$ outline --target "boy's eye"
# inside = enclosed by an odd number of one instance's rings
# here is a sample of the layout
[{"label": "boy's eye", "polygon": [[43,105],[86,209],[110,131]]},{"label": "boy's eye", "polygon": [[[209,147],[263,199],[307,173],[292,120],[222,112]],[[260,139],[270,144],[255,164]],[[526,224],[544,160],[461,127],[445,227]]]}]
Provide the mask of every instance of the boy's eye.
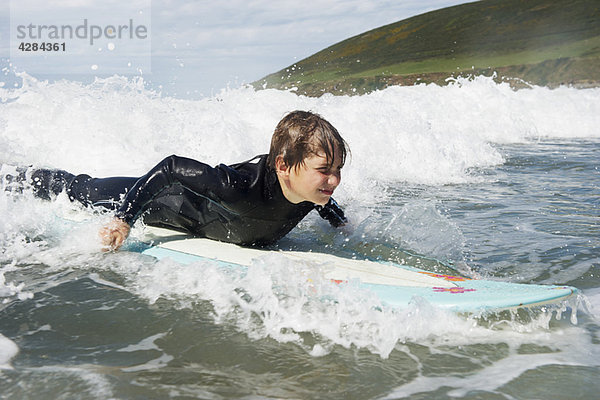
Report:
[{"label": "boy's eye", "polygon": [[341,171],[341,168],[336,168],[338,169],[326,167],[321,167],[316,170],[324,174],[330,174]]}]

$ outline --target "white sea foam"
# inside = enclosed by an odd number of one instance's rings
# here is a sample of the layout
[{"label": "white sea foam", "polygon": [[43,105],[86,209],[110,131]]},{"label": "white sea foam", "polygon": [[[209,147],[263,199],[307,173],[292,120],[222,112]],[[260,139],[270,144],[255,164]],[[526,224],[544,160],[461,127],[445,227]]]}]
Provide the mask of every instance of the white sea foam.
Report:
[{"label": "white sea foam", "polygon": [[[465,396],[470,392],[482,391],[495,392],[526,372],[542,366],[561,365],[569,366],[598,365],[597,361],[600,354],[597,346],[593,346],[586,331],[577,327],[568,327],[551,332],[536,331],[528,333],[520,333],[508,331],[491,331],[489,340],[481,338],[474,340],[478,343],[496,343],[500,342],[508,347],[508,353],[506,357],[488,365],[483,365],[479,371],[465,376],[449,375],[437,376],[420,376],[408,384],[398,388],[387,395],[385,399],[409,398],[417,393],[432,392],[443,387],[447,388],[449,397],[460,397]],[[548,348],[545,352],[528,353],[521,346],[529,344]],[[464,357],[464,354],[453,353],[457,356]],[[447,352],[450,356],[453,351]]]},{"label": "white sea foam", "polygon": [[[336,194],[361,221],[350,224],[364,224],[366,233],[373,206],[388,201],[390,183],[405,182],[436,185],[482,179],[471,171],[503,163],[503,156],[493,145],[549,138],[600,137],[600,90],[553,89],[535,88],[516,92],[485,77],[444,86],[427,85],[391,88],[364,96],[308,98],[281,91],[244,88],[222,91],[218,96],[200,100],[185,100],[163,97],[145,89],[142,81],[113,77],[87,85],[66,81],[46,83],[22,74],[23,88],[0,88],[0,163],[43,166],[102,176],[142,174],[164,157],[174,153],[202,160],[210,164],[237,162],[267,151],[274,126],[287,110],[308,109],[322,114],[338,128],[352,148],[352,157],[344,171],[343,183]],[[1,194],[0,203],[0,240],[2,244],[0,280],[0,298],[11,299],[33,293],[5,276],[20,263],[40,263],[51,269],[85,268],[108,269],[125,278],[124,287],[152,302],[165,297],[184,307],[203,299],[212,302],[216,321],[233,323],[254,338],[271,337],[280,341],[297,343],[314,355],[326,355],[334,345],[368,348],[387,358],[400,342],[445,341],[452,344],[489,343],[511,340],[515,343],[539,340],[547,332],[546,319],[529,325],[530,332],[507,332],[478,325],[475,320],[440,311],[418,301],[405,310],[388,310],[368,293],[348,284],[340,286],[313,279],[311,285],[306,282],[315,266],[298,265],[274,258],[260,261],[243,276],[222,271],[214,264],[181,266],[168,261],[155,262],[135,254],[119,253],[98,256],[96,233],[103,216],[94,216],[89,225],[63,226],[55,222],[68,201],[45,203],[27,197],[15,202],[11,195]],[[376,221],[390,238],[401,240],[428,254],[452,255],[460,251],[463,239],[460,230],[440,213],[436,204],[416,202],[402,205],[395,221]],[[417,214],[423,228],[420,232],[416,223]],[[426,225],[435,225],[436,233]]]},{"label": "white sea foam", "polygon": [[183,100],[164,97],[145,89],[141,79],[129,80],[122,77],[99,79],[88,85],[67,81],[48,83],[20,73],[24,85],[19,88],[0,88],[0,143],[2,162],[63,168],[73,172],[101,175],[142,174],[164,157],[174,153],[203,160],[210,164],[240,161],[268,151],[271,134],[278,120],[289,110],[308,109],[321,113],[337,127],[350,144],[353,156],[344,173],[344,184],[339,190],[354,197],[372,195],[380,183],[405,181],[429,184],[460,182],[470,179],[469,169],[496,165],[503,162],[502,155],[493,147],[494,143],[518,142],[545,137],[600,137],[600,89],[581,90],[562,88],[551,90],[537,87],[527,90],[513,91],[505,84],[496,84],[491,79],[480,77],[472,81],[462,80],[448,86],[424,85],[408,87],[393,87],[364,96],[309,98],[282,91],[245,88],[225,90],[217,96],[200,100]]},{"label": "white sea foam", "polygon": [[588,301],[588,306],[593,316],[595,317],[596,321],[600,322],[600,289],[595,288],[597,289],[589,290],[586,293],[586,297]]},{"label": "white sea foam", "polygon": [[392,309],[384,305],[368,290],[362,289],[353,283],[339,285],[320,277],[318,265],[291,261],[277,254],[272,254],[256,260],[245,273],[239,270],[227,270],[210,261],[186,265],[182,265],[166,259],[157,261],[141,256],[120,253],[111,255],[116,262],[105,262],[106,266],[127,280],[126,287],[151,303],[164,298],[177,307],[191,307],[201,299],[212,303],[215,322],[234,325],[255,340],[269,337],[283,343],[296,343],[312,355],[321,356],[328,354],[336,345],[348,348],[366,348],[386,359],[401,343],[412,342],[454,346],[460,346],[472,343],[495,343],[508,340],[517,344],[548,338],[553,312],[537,314],[530,322],[501,320],[490,324],[482,323],[478,316],[467,317],[433,307],[423,300],[416,299],[405,309]]},{"label": "white sea foam", "polygon": [[18,354],[19,349],[17,345],[11,340],[0,334],[0,369],[12,369],[10,362],[11,359]]},{"label": "white sea foam", "polygon": [[11,390],[14,398],[25,398],[29,397],[30,393],[44,393],[46,398],[49,393],[57,398],[115,399],[113,392],[113,387],[109,378],[106,377],[113,373],[110,367],[106,367],[88,364],[80,364],[75,366],[53,365],[46,365],[39,367],[26,368],[19,371],[22,375],[18,385]]}]

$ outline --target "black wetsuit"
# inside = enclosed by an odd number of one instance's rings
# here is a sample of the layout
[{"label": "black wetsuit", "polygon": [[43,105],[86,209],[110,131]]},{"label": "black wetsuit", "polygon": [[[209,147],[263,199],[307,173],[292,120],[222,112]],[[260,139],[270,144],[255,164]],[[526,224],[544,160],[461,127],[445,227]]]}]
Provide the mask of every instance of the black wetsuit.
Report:
[{"label": "black wetsuit", "polygon": [[46,198],[65,190],[71,200],[77,200],[87,206],[100,206],[116,210],[116,216],[131,225],[140,217],[149,225],[172,229],[211,239],[245,245],[262,245],[272,243],[287,234],[312,210],[316,208],[321,216],[335,226],[342,225],[346,220],[342,211],[332,198],[328,204],[322,207],[307,201],[296,204],[291,203],[284,197],[275,172],[267,166],[267,155],[262,155],[245,162],[228,166],[221,164],[215,167],[187,158],[175,156],[167,157],[142,177],[93,178],[88,175],[75,176],[65,171],[37,170],[32,174],[34,191],[38,196]]}]

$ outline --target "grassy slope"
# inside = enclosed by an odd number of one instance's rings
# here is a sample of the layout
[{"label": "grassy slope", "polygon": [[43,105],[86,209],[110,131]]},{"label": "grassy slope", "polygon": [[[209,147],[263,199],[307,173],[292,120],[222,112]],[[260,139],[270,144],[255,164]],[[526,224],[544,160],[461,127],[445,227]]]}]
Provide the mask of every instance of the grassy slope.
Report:
[{"label": "grassy slope", "polygon": [[495,70],[502,76],[523,79],[534,84],[554,86],[566,83],[596,85],[600,83],[600,2],[596,0],[486,0],[442,9],[414,17],[367,32],[336,44],[283,70],[255,82],[256,87],[269,87],[284,88],[296,86],[300,94],[319,95],[325,92],[342,93],[365,92],[394,84],[413,84],[417,82],[444,82],[447,77],[463,73],[488,74]]}]

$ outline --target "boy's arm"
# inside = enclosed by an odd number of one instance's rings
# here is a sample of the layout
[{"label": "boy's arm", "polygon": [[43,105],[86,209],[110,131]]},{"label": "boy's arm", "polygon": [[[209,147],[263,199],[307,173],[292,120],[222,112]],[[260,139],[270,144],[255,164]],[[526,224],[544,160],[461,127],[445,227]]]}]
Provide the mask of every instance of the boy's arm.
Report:
[{"label": "boy's arm", "polygon": [[228,173],[224,168],[214,168],[206,164],[187,158],[172,155],[164,159],[136,182],[126,195],[121,206],[117,209],[114,220],[101,230],[100,234],[103,244],[111,250],[117,250],[129,234],[129,228],[148,207],[155,198],[164,190],[174,185],[181,185],[195,192],[212,198],[226,195],[227,190],[222,190],[229,187],[237,181],[235,174]]},{"label": "boy's arm", "polygon": [[121,206],[116,211],[116,217],[122,220],[131,226],[148,207],[152,201],[166,189],[174,185],[180,185],[196,193],[211,198],[219,198],[225,195],[227,188],[236,183],[237,177],[232,175],[230,170],[226,171],[222,168],[214,168],[208,165],[192,159],[172,155],[164,159],[146,174],[139,179],[126,195]]},{"label": "boy's arm", "polygon": [[330,198],[327,204],[323,206],[317,205],[315,207],[322,218],[327,220],[332,226],[337,227],[344,226],[348,221],[344,214],[344,212],[333,198]]}]

